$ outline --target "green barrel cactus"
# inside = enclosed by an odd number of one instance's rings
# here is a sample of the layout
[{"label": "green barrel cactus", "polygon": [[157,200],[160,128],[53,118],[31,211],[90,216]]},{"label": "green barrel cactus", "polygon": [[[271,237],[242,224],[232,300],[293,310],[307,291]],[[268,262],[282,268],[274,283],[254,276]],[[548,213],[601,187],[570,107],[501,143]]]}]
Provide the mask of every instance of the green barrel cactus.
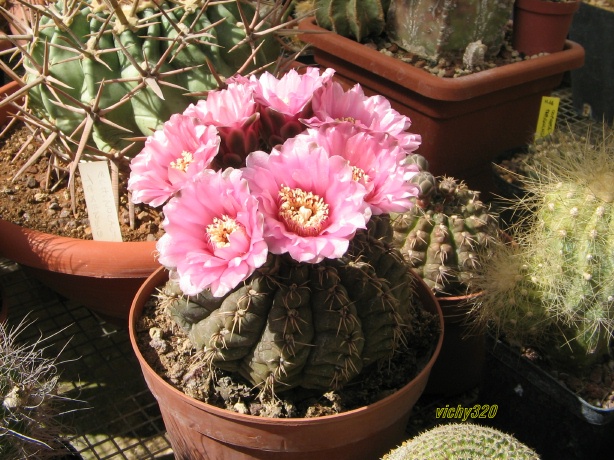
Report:
[{"label": "green barrel cactus", "polygon": [[[43,141],[43,146],[33,155],[32,160],[49,151],[73,174],[80,160],[107,159],[119,170],[126,170],[131,157],[142,149],[144,140],[175,113],[180,112],[208,91],[217,88],[226,77],[270,67],[280,58],[281,46],[277,32],[285,25],[284,20],[290,1],[277,0],[270,9],[265,9],[265,2],[248,0],[213,2],[202,0],[59,0],[43,6],[24,3],[32,12],[32,23],[14,22],[24,33],[9,36],[21,56],[19,63],[24,71],[22,79],[4,63],[2,68],[22,82],[23,89],[2,103],[8,103],[27,93],[27,105],[23,112],[24,120]],[[4,15],[13,20],[8,11],[3,10]]]},{"label": "green barrel cactus", "polygon": [[368,230],[360,230],[351,242],[347,253],[340,259],[328,259],[318,264],[299,263],[286,256],[274,256],[243,283],[225,296],[218,298],[211,296],[209,290],[186,299],[172,278],[162,290],[163,301],[174,320],[186,331],[192,344],[203,352],[209,365],[240,374],[254,385],[277,393],[295,387],[323,390],[338,389],[358,375],[366,366],[390,358],[401,345],[419,304],[413,297],[413,277],[402,257],[386,240],[390,233],[379,231],[390,226],[384,218],[371,218]]},{"label": "green barrel cactus", "polygon": [[420,190],[415,206],[405,213],[392,215],[393,223],[393,245],[398,248],[410,265],[436,294],[447,295],[465,294],[472,289],[472,281],[478,272],[483,259],[490,257],[501,240],[497,215],[479,199],[479,192],[470,190],[465,183],[450,177],[435,177],[422,167],[422,171],[411,180],[419,186]]},{"label": "green barrel cactus", "polygon": [[400,446],[392,450],[382,457],[382,460],[409,460],[474,459],[539,460],[540,456],[535,451],[519,441],[513,436],[489,427],[467,423],[460,424],[452,423],[438,426],[426,431],[419,435],[405,442]]},{"label": "green barrel cactus", "polygon": [[[549,154],[542,156],[523,186],[529,191],[526,198],[513,204],[513,209],[530,210],[530,218],[520,224],[514,234],[516,247],[500,255],[485,267],[480,283],[488,292],[482,300],[483,313],[507,335],[514,339],[516,330],[507,328],[507,324],[532,322],[533,340],[546,349],[549,356],[573,367],[582,367],[607,356],[614,326],[614,170],[611,159],[614,152],[614,136],[605,126],[603,137],[595,143],[569,133],[556,136]],[[515,299],[515,305],[509,305],[508,291],[517,291],[531,294]],[[514,318],[517,313],[523,314],[523,318]],[[507,319],[502,325],[500,318]]]},{"label": "green barrel cactus", "polygon": [[319,26],[333,31],[343,36],[353,38],[360,41],[369,36],[376,36],[381,34],[384,30],[386,23],[386,15],[391,0],[315,0],[315,14],[316,20]]}]

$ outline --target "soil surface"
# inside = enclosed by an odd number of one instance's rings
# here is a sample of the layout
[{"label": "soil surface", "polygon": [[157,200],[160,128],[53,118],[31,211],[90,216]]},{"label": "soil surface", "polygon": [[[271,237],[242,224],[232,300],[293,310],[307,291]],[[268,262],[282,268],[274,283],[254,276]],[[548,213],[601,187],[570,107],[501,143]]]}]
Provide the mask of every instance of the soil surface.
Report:
[{"label": "soil surface", "polygon": [[407,339],[407,347],[400,349],[390,361],[373,366],[339,391],[321,392],[296,388],[274,394],[264,393],[239,376],[203,365],[202,352],[195,349],[184,332],[170,317],[157,297],[152,296],[137,324],[137,339],[140,351],[153,369],[172,385],[189,396],[215,406],[239,413],[266,417],[281,418],[299,417],[306,418],[340,413],[373,403],[389,395],[405,385],[419,373],[432,355],[438,334],[437,317],[421,310],[415,317],[411,328],[413,332]]},{"label": "soil surface", "polygon": [[[0,147],[0,218],[27,228],[58,235],[83,239],[93,239],[81,186],[80,176],[76,175],[76,197],[74,209],[66,179],[54,175],[47,187],[47,173],[49,169],[49,159],[46,155],[25,170],[16,180],[13,179],[34,151],[34,145],[18,156],[19,149],[24,145],[28,136],[28,131],[23,127],[13,130]],[[164,233],[161,229],[162,216],[160,212],[147,206],[135,205],[135,228],[130,227],[127,195],[120,196],[120,227],[124,241],[135,241],[156,240]]]}]

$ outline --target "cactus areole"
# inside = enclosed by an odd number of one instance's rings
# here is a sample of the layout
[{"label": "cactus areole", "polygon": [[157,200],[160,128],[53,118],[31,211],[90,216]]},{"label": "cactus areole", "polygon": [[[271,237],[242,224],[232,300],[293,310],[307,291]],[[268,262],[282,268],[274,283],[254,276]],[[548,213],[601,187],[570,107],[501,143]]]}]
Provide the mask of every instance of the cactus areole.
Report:
[{"label": "cactus areole", "polygon": [[[273,22],[280,18],[260,17],[260,2],[245,1],[213,2],[202,0],[168,1],[61,0],[45,6],[27,5],[34,12],[32,24],[19,24],[28,40],[19,47],[25,72],[24,81],[27,91],[26,123],[38,127],[48,141],[70,162],[72,173],[80,160],[109,159],[121,166],[142,148],[142,141],[174,113],[182,111],[200,95],[217,87],[224,78],[239,72],[245,73],[276,61],[280,53],[280,44],[272,35],[267,18]],[[16,34],[12,41],[19,43]]]}]

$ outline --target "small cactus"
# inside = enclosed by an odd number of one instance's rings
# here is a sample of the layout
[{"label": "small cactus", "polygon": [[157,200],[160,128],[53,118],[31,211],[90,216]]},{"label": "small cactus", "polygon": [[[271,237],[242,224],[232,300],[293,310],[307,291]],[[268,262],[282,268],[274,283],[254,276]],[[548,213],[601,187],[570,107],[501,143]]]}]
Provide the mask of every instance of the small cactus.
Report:
[{"label": "small cactus", "polygon": [[231,372],[237,372],[253,384],[270,391],[279,392],[298,386],[321,390],[339,389],[371,364],[390,358],[403,342],[406,328],[420,308],[412,301],[413,283],[411,274],[401,255],[386,242],[388,219],[372,217],[368,230],[359,230],[343,258],[327,260],[318,264],[299,263],[288,257],[273,257],[244,282],[224,297],[213,297],[208,290],[199,295],[186,298],[171,279],[160,294],[174,320],[187,331],[189,339],[204,355],[210,364]]},{"label": "small cactus", "polygon": [[461,424],[444,424],[431,429],[405,442],[400,446],[392,450],[382,457],[382,460],[412,460],[416,459],[425,460],[456,459],[489,459],[539,460],[539,455],[529,447],[519,441],[513,436],[492,428],[468,423]]},{"label": "small cactus", "polygon": [[264,1],[241,0],[217,2],[202,0],[153,1],[139,0],[59,0],[43,6],[24,3],[31,13],[31,22],[19,22],[3,7],[0,11],[24,33],[7,36],[20,56],[19,65],[26,72],[22,77],[2,61],[2,69],[21,83],[22,89],[1,103],[7,104],[27,94],[26,104],[19,115],[42,145],[25,165],[24,170],[41,155],[50,154],[60,180],[68,175],[71,184],[80,161],[108,160],[118,184],[127,171],[130,159],[142,149],[145,138],[161,126],[174,113],[181,112],[201,95],[222,85],[224,78],[239,73],[245,74],[264,68],[274,71],[273,65],[281,58],[282,48],[278,33],[284,27],[291,1],[277,0],[265,5]]},{"label": "small cactus", "polygon": [[386,22],[386,16],[390,0],[357,0],[353,1],[341,0],[315,0],[315,14],[317,23],[322,27],[334,31],[340,35],[353,38],[360,42],[366,37],[380,35],[384,30]]},{"label": "small cactus", "polygon": [[[22,323],[12,329],[0,323],[0,397],[2,401],[0,408],[0,458],[6,459],[45,458],[64,457],[70,452],[61,439],[60,425],[57,418],[60,412],[60,399],[57,395],[58,376],[57,371],[57,359],[44,356],[43,338],[34,344],[21,344],[21,336],[29,323]],[[61,397],[62,404],[66,404],[66,397]]]},{"label": "small cactus", "polygon": [[[422,167],[422,172],[411,179],[419,186],[420,193],[416,200],[416,205],[405,213],[392,215],[394,236],[393,245],[398,248],[410,265],[437,294],[464,294],[472,289],[472,280],[481,267],[482,260],[491,256],[500,240],[498,218],[479,198],[479,192],[469,190],[465,183],[450,177],[435,177]],[[410,161],[417,161],[418,155],[413,155]]]},{"label": "small cactus", "polygon": [[596,144],[569,133],[558,133],[553,139],[551,152],[540,158],[539,164],[533,163],[533,171],[523,184],[528,193],[525,199],[512,204],[513,210],[530,210],[526,219],[514,229],[515,246],[499,254],[486,265],[478,283],[486,292],[479,308],[486,320],[491,320],[508,338],[526,343],[529,339],[545,348],[551,358],[573,367],[584,367],[607,354],[614,327],[614,187],[614,167],[611,160],[614,150],[614,136],[605,125],[603,136]]}]

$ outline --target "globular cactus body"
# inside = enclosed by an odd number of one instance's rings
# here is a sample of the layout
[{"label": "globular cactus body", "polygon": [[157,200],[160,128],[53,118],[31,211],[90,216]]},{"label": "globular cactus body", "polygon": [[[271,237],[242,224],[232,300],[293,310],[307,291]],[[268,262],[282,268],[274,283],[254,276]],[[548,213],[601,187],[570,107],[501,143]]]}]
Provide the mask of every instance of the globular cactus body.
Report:
[{"label": "globular cactus body", "polygon": [[316,265],[297,262],[285,256],[275,256],[242,284],[222,298],[214,298],[207,292],[188,298],[182,297],[172,279],[163,291],[173,318],[186,330],[193,345],[202,350],[212,365],[233,372],[238,372],[252,383],[277,392],[298,386],[321,390],[339,389],[369,365],[390,357],[400,345],[417,304],[412,300],[413,278],[401,255],[382,238],[375,237],[377,225],[372,224],[369,232],[360,230],[350,244],[350,250],[340,259],[328,260]]},{"label": "globular cactus body", "polygon": [[495,214],[490,211],[488,206],[480,201],[479,192],[470,190],[464,183],[448,177],[435,178],[430,173],[423,171],[412,179],[420,186],[421,192],[417,199],[416,205],[407,212],[393,216],[394,245],[398,247],[410,265],[437,294],[463,294],[470,289],[472,280],[480,268],[481,260],[491,254],[500,240],[498,221]]},{"label": "globular cactus body", "polygon": [[513,436],[492,428],[469,423],[460,424],[455,423],[438,426],[426,431],[386,454],[381,460],[412,460],[416,459],[427,460],[454,459],[494,459],[539,460],[539,455],[529,447],[519,441]]},{"label": "globular cactus body", "polygon": [[[611,160],[614,145],[613,136],[606,132],[598,145],[576,139],[573,134],[560,133],[550,140],[551,149],[532,166],[531,177],[525,180],[524,185],[528,193],[525,199],[512,205],[515,211],[530,210],[529,217],[515,229],[516,247],[498,256],[493,263],[486,266],[480,283],[487,292],[480,307],[485,318],[494,322],[509,338],[537,343],[546,349],[550,356],[564,365],[579,368],[586,366],[608,354],[614,323],[614,171]],[[531,292],[531,296],[515,297],[514,305],[510,305],[508,292]],[[511,326],[523,323],[523,332]]]}]

